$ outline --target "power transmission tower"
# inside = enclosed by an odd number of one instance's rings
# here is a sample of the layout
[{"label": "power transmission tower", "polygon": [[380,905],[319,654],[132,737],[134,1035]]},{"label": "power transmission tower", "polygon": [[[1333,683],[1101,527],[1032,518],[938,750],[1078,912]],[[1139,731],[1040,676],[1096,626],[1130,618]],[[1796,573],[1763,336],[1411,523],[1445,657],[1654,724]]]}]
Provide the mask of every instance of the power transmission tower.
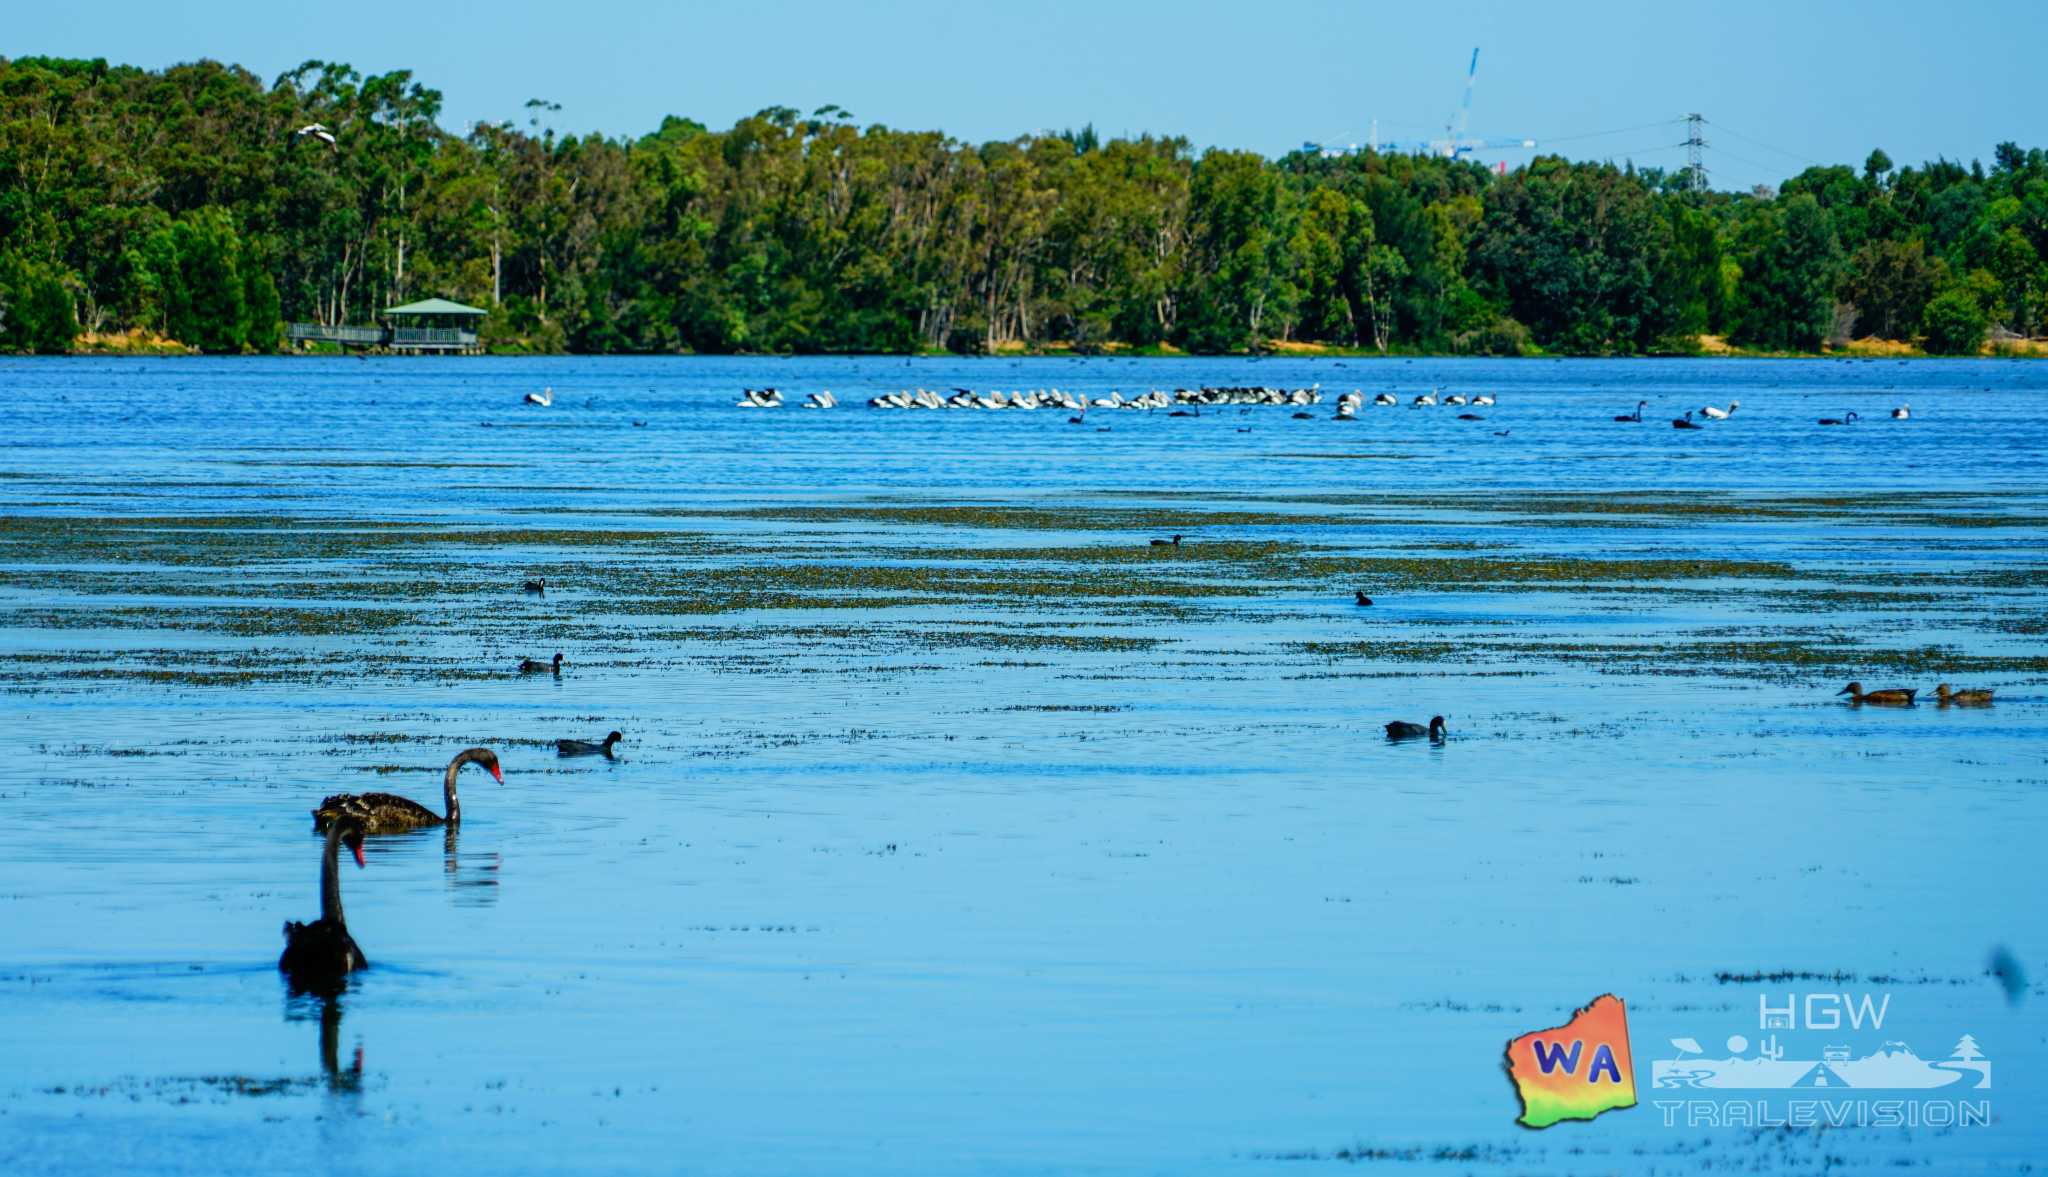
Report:
[{"label": "power transmission tower", "polygon": [[1695,113],[1687,116],[1688,128],[1688,138],[1685,143],[1689,150],[1689,161],[1687,169],[1689,176],[1689,188],[1694,191],[1704,191],[1707,187],[1707,178],[1702,156],[1702,149],[1707,145],[1700,132],[1705,121],[1703,116]]}]

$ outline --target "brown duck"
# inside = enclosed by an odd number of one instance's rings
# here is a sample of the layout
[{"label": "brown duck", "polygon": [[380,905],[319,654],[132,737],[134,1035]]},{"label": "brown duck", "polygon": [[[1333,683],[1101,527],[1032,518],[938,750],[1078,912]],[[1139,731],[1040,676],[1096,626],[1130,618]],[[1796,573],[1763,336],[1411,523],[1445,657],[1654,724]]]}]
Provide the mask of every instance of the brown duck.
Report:
[{"label": "brown duck", "polygon": [[1949,685],[1945,683],[1937,686],[1936,691],[1937,698],[1942,704],[1987,705],[1993,702],[1994,689],[1966,689],[1958,691],[1952,691]]},{"label": "brown duck", "polygon": [[287,944],[278,966],[298,988],[316,988],[332,985],[348,974],[369,967],[366,959],[347,929],[341,900],[338,873],[338,847],[346,840],[360,868],[364,863],[362,849],[363,823],[346,815],[328,825],[321,868],[321,917],[313,923],[286,922],[283,929]]},{"label": "brown duck", "polygon": [[1868,692],[1863,691],[1861,682],[1852,682],[1837,695],[1850,695],[1852,704],[1899,705],[1913,705],[1917,689],[1910,688],[1896,689],[1884,689]]},{"label": "brown duck", "polygon": [[389,833],[429,826],[461,823],[461,812],[457,789],[457,776],[464,764],[475,763],[489,770],[502,786],[503,777],[496,754],[488,748],[472,747],[458,754],[447,766],[444,782],[445,817],[409,799],[389,793],[347,794],[326,797],[313,812],[317,829],[327,829],[338,819],[348,818],[360,822],[366,833]]}]

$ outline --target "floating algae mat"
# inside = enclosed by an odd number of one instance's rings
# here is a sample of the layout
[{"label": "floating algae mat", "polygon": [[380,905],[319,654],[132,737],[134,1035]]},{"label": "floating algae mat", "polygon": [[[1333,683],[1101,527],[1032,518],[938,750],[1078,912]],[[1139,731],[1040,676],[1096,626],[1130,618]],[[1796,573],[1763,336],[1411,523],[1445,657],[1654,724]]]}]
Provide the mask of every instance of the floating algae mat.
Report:
[{"label": "floating algae mat", "polygon": [[[1366,1163],[1395,1172],[2016,1171],[2048,1152],[2048,885],[2036,850],[2048,828],[2048,368],[2021,362],[1224,360],[442,359],[1,360],[0,681],[8,741],[0,786],[0,1166],[10,1172],[266,1172],[346,1158],[352,1172],[1270,1172]],[[460,776],[461,825],[374,837],[341,877],[349,927],[373,965],[336,994],[293,993],[275,972],[281,924],[317,914],[320,847],[308,812],[329,793],[389,790],[440,811],[443,766],[476,745],[495,748],[506,777]],[[737,410],[740,387],[866,397],[916,387],[1109,391],[1321,383],[1323,405],[1161,414]],[[1405,404],[1428,389],[1496,396],[1482,424]],[[1689,432],[1659,422],[1735,398],[1742,414]],[[1915,706],[1851,705],[1838,690],[1919,688]],[[616,731],[614,755],[559,756],[554,741]],[[1436,716],[1449,738],[1388,741],[1385,724]],[[1335,390],[1402,400],[1331,422]],[[1996,690],[1990,705],[1938,705],[1940,683]],[[521,403],[539,386],[575,390],[550,409]]]}]

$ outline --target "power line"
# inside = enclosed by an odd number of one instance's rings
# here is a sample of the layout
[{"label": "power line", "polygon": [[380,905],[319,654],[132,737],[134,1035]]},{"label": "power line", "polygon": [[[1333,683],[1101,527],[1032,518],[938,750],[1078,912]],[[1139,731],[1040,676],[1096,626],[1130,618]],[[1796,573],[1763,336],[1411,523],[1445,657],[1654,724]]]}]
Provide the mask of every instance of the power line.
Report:
[{"label": "power line", "polygon": [[1545,138],[1540,141],[1545,144],[1568,142],[1580,139],[1598,137],[1664,126],[1681,120],[1675,119],[1614,130],[1588,133],[1571,136]]},{"label": "power line", "polygon": [[1723,131],[1738,138],[1769,150],[1803,162],[1811,166],[1828,166],[1819,162],[1797,154],[1790,152],[1741,134],[1721,124],[1714,124],[1718,130]]}]

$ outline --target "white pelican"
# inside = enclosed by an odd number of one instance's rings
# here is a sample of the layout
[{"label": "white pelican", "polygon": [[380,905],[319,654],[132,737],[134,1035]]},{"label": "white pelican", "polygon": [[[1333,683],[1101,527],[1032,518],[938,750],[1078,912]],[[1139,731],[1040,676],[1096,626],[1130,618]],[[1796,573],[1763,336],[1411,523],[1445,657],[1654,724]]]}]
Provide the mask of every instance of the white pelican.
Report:
[{"label": "white pelican", "polygon": [[543,393],[527,393],[524,399],[525,403],[534,404],[549,408],[552,404],[551,388],[544,388]]},{"label": "white pelican", "polygon": [[1373,404],[1379,406],[1393,406],[1398,404],[1397,398],[1389,393],[1381,393],[1374,399]]},{"label": "white pelican", "polygon": [[301,128],[292,134],[291,141],[294,145],[301,139],[309,136],[322,140],[333,150],[338,150],[338,145],[335,136],[323,125],[317,122]]},{"label": "white pelican", "polygon": [[1433,406],[1438,403],[1433,394],[1426,394],[1415,397],[1411,403],[1413,406]]},{"label": "white pelican", "polygon": [[1909,405],[1903,404],[1898,408],[1893,410],[1891,416],[1895,419],[1908,419],[1910,416]]},{"label": "white pelican", "polygon": [[1466,402],[1464,397],[1459,394],[1454,394],[1445,398],[1442,403],[1448,406],[1463,406]]},{"label": "white pelican", "polygon": [[1483,394],[1472,397],[1469,403],[1474,406],[1491,406],[1495,404],[1495,399],[1493,395],[1489,394]]},{"label": "white pelican", "polygon": [[1701,414],[1707,418],[1719,420],[1728,418],[1739,406],[1739,401],[1731,401],[1728,409],[1724,410],[1711,406],[1706,406],[1700,410]]}]

